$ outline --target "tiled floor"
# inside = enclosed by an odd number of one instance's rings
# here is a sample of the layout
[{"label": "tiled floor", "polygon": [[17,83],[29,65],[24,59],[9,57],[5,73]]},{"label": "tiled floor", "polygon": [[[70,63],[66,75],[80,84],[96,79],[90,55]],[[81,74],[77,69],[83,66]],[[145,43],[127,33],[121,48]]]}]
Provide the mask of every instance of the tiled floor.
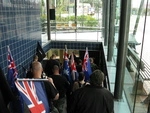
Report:
[{"label": "tiled floor", "polygon": [[[114,113],[131,113],[129,108],[128,105],[127,100],[126,100],[124,92],[123,93],[123,99],[119,101],[115,101],[114,106]],[[110,82],[111,92],[113,93],[114,92],[115,80],[115,76],[116,68],[113,63],[109,62],[107,62],[108,73]]]}]

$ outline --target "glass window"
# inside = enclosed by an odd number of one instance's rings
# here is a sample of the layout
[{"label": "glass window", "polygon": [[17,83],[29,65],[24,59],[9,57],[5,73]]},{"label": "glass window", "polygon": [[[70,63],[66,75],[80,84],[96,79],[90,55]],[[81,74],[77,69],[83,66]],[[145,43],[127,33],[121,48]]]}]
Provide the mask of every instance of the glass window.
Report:
[{"label": "glass window", "polygon": [[148,70],[149,70],[150,66],[150,62],[149,46],[149,31],[148,33],[149,25],[149,7],[146,7],[147,3],[146,1],[142,0],[132,0],[132,5],[131,9],[130,22],[129,36],[128,45],[129,45],[128,50],[128,63],[130,63],[127,68],[130,74],[130,78],[132,81],[132,83],[127,85],[125,84],[124,83],[125,88],[125,92],[127,97],[128,103],[130,108],[133,113],[147,113],[148,107],[148,102],[149,104],[148,97],[150,89],[149,86],[150,85],[149,80],[149,76],[150,74]]},{"label": "glass window", "polygon": [[[51,20],[51,39],[54,40],[65,40],[82,41],[86,41],[90,38],[87,38],[87,37],[83,39],[83,32],[85,36],[86,32],[87,34],[92,35],[93,33],[96,35],[95,39],[92,40],[95,41],[99,41],[101,36],[102,20],[101,8],[102,4],[101,0],[79,0],[75,1],[67,0],[59,0],[54,4],[56,5],[55,10],[55,14],[56,18],[55,20]],[[60,37],[60,35],[63,35],[63,37]]]}]

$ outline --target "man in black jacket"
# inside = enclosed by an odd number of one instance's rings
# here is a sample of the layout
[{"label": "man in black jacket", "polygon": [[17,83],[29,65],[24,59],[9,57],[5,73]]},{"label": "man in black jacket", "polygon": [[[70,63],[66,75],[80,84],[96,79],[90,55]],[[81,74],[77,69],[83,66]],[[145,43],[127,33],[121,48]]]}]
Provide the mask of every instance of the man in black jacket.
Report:
[{"label": "man in black jacket", "polygon": [[104,79],[104,75],[102,71],[98,70],[96,70],[91,74],[90,79],[90,84],[92,85],[88,85],[82,88],[78,89],[73,93],[72,98],[72,104],[71,106],[70,113],[113,113],[114,105],[113,97],[112,93],[103,87],[102,84]]},{"label": "man in black jacket", "polygon": [[53,70],[53,75],[50,77],[52,78],[54,83],[56,87],[59,92],[59,99],[55,101],[54,102],[54,106],[58,109],[59,113],[67,113],[67,109],[66,109],[67,107],[66,103],[67,105],[66,94],[69,88],[69,84],[70,85],[66,78],[59,73],[59,67],[56,65],[54,65]]}]

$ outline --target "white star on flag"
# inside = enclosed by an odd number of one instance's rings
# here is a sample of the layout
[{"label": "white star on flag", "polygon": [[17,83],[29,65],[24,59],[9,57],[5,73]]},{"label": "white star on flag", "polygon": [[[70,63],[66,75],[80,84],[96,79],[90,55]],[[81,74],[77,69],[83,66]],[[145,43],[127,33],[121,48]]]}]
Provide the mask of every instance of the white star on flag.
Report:
[{"label": "white star on flag", "polygon": [[64,74],[69,75],[69,70],[68,69],[64,69],[63,73],[64,71]]}]

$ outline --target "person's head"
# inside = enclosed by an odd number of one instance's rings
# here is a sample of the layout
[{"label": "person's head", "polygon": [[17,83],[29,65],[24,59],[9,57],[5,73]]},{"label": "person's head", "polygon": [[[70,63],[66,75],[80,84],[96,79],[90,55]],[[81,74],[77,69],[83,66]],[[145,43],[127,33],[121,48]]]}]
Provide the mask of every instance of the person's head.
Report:
[{"label": "person's head", "polygon": [[85,79],[85,76],[83,72],[80,72],[78,78],[79,81],[81,81]]},{"label": "person's head", "polygon": [[56,59],[56,54],[53,53],[51,57],[49,58],[52,59]]},{"label": "person's head", "polygon": [[90,84],[96,86],[101,86],[103,82],[104,78],[104,74],[100,69],[99,71],[98,69],[94,71],[90,76]]},{"label": "person's head", "polygon": [[89,59],[92,64],[94,62],[93,58],[91,58]]},{"label": "person's head", "polygon": [[82,66],[82,60],[80,58],[78,61],[78,65],[80,65],[81,64]]},{"label": "person's head", "polygon": [[38,61],[38,56],[36,55],[33,56],[33,61]]},{"label": "person's head", "polygon": [[40,62],[36,61],[35,60],[32,64],[32,69],[31,70],[33,74],[33,78],[41,78],[42,73],[43,71],[42,64]]},{"label": "person's head", "polygon": [[58,74],[59,72],[59,67],[56,65],[54,65],[53,68],[53,74]]}]

